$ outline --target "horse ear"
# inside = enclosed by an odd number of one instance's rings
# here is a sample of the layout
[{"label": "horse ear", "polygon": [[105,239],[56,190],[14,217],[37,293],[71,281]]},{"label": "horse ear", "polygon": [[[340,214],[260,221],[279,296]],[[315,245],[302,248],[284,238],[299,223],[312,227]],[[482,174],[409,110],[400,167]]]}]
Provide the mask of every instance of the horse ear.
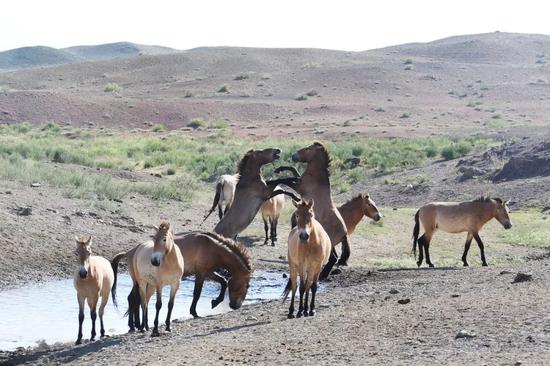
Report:
[{"label": "horse ear", "polygon": [[93,236],[89,235],[86,241],[86,244],[89,245],[90,245],[92,241],[92,237]]},{"label": "horse ear", "polygon": [[308,208],[311,209],[314,205],[314,200],[312,197],[307,204]]},{"label": "horse ear", "polygon": [[75,235],[74,238],[77,243],[80,243],[80,238],[79,237]]},{"label": "horse ear", "polygon": [[510,203],[511,199],[509,199],[505,201],[504,204],[504,205],[508,205]]},{"label": "horse ear", "polygon": [[298,208],[299,203],[297,202],[293,199],[292,198],[292,203],[295,208]]},{"label": "horse ear", "polygon": [[159,231],[159,227],[155,225],[153,225],[153,228],[157,231]]}]

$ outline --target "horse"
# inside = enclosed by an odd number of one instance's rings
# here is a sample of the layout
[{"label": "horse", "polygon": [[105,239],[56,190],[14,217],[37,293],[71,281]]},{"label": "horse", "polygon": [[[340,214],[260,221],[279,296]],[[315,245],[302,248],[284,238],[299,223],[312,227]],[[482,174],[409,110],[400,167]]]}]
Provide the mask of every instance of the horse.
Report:
[{"label": "horse", "polygon": [[[277,228],[278,220],[283,209],[285,200],[283,195],[278,195],[264,202],[261,207],[260,210],[264,225],[265,234],[265,238],[264,245],[268,245],[267,244],[270,238],[272,246],[275,246],[277,243]],[[279,185],[276,189],[282,188]],[[270,236],[268,233],[270,227]]]},{"label": "horse", "polygon": [[275,148],[269,148],[262,150],[249,150],[240,161],[238,165],[239,180],[236,187],[233,203],[227,212],[214,228],[215,232],[225,237],[235,239],[237,235],[241,232],[251,223],[258,212],[263,202],[280,194],[288,195],[294,199],[299,200],[293,193],[275,188],[280,184],[289,184],[297,180],[294,178],[288,178],[271,180],[266,182],[261,176],[260,169],[263,165],[268,164],[278,159],[282,150]]},{"label": "horse", "polygon": [[[311,199],[309,201],[297,203],[293,200],[293,204],[297,209],[297,225],[290,231],[288,239],[288,259],[290,276],[283,294],[283,302],[287,298],[290,291],[292,291],[291,300],[288,314],[288,318],[294,318],[294,303],[297,284],[297,276],[300,275],[300,296],[299,307],[297,317],[306,316],[313,316],[315,313],[315,298],[319,276],[323,267],[327,263],[331,250],[331,242],[328,233],[324,230],[322,225],[315,219],[315,215],[312,209],[315,200]],[[308,296],[311,288],[311,303],[308,305]]]},{"label": "horse", "polygon": [[[220,283],[221,287],[219,296],[210,302],[213,308],[223,301],[226,289],[229,288],[229,306],[235,310],[240,308],[246,296],[251,276],[253,270],[250,257],[245,247],[239,243],[210,232],[193,232],[176,235],[174,241],[181,251],[185,259],[185,269],[183,277],[195,275],[195,282],[190,312],[195,318],[199,317],[196,311],[196,306],[201,294],[204,280],[209,279]],[[215,271],[224,268],[231,274],[229,281]]]},{"label": "horse", "polygon": [[[115,281],[112,292],[114,300],[116,296],[116,277],[119,261],[124,257],[128,257],[128,269],[134,285],[128,298],[129,304],[128,310],[130,331],[134,331],[136,322],[140,330],[149,330],[148,321],[148,302],[156,289],[156,316],[154,322],[154,327],[151,335],[155,337],[160,335],[158,329],[158,319],[160,310],[162,306],[162,290],[165,285],[171,285],[166,322],[166,331],[171,331],[170,321],[176,293],[179,287],[184,270],[184,259],[179,248],[174,242],[174,238],[168,221],[161,221],[152,240],[138,245],[129,251],[117,254],[111,261],[111,265],[115,274]],[[139,326],[139,308],[140,304],[143,315],[143,322]]]},{"label": "horse", "polygon": [[[349,248],[346,225],[340,213],[334,204],[332,199],[330,181],[329,177],[330,157],[325,147],[320,142],[316,142],[311,145],[295,152],[292,156],[292,160],[295,162],[307,163],[306,169],[301,176],[294,167],[288,167],[284,166],[276,169],[274,173],[279,173],[285,170],[290,170],[298,181],[285,183],[289,187],[293,189],[302,196],[302,198],[308,200],[312,198],[315,200],[316,204],[314,209],[316,218],[322,225],[330,237],[332,246],[331,255],[320,276],[321,279],[325,279],[329,275],[332,268],[339,258],[334,248],[338,243],[342,242],[344,248]],[[337,264],[345,266],[350,255],[349,251],[343,251],[341,257]]]},{"label": "horse", "polygon": [[[426,257],[426,262],[430,267],[434,267],[430,259],[429,250],[430,242],[435,231],[439,229],[449,233],[456,233],[467,232],[465,246],[462,258],[463,266],[468,266],[467,259],[467,254],[469,250],[472,239],[476,239],[480,252],[482,266],[487,266],[484,250],[484,245],[478,233],[484,225],[494,217],[500,222],[505,229],[510,229],[512,224],[509,214],[511,212],[508,206],[509,201],[504,201],[499,198],[489,198],[481,197],[472,201],[459,203],[451,202],[432,202],[420,208],[415,215],[415,225],[413,231],[413,251],[416,257],[416,249],[417,243],[420,250],[417,264],[420,268],[424,258],[423,253]],[[419,239],[420,223],[424,229],[424,233]]]},{"label": "horse", "polygon": [[[207,219],[217,206],[218,208],[219,219],[221,220],[223,216],[227,213],[233,202],[236,186],[239,179],[239,174],[231,175],[226,174],[220,176],[217,181],[216,187],[216,191],[212,207],[205,217],[204,216],[203,222]],[[225,208],[222,207],[225,205]]]},{"label": "horse", "polygon": [[[96,335],[95,324],[97,316],[96,310],[99,297],[101,297],[101,303],[99,307],[100,328],[100,336],[104,338],[105,332],[103,318],[105,307],[109,299],[110,292],[114,282],[114,274],[108,260],[102,257],[92,255],[91,245],[92,241],[91,236],[81,236],[75,238],[77,245],[76,251],[79,258],[79,267],[74,276],[74,286],[77,292],[77,297],[79,308],[79,328],[76,343],[77,345],[82,343],[82,326],[84,318],[84,304],[86,299],[90,310],[90,314],[92,322],[91,336],[90,341],[94,341]],[[116,306],[116,300],[113,296],[113,302]]]},{"label": "horse", "polygon": [[[364,194],[360,194],[339,207],[338,208],[346,226],[347,231],[347,235],[351,235],[364,216],[367,216],[376,222],[380,220],[382,216],[375,203],[370,197],[368,193]],[[347,251],[349,254],[349,246],[346,247],[343,242],[342,252]]]}]

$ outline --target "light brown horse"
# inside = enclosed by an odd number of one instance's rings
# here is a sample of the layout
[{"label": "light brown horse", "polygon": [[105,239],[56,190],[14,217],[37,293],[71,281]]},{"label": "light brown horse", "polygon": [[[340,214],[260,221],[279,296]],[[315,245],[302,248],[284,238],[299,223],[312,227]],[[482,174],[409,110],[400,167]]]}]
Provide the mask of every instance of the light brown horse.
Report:
[{"label": "light brown horse", "polygon": [[239,163],[238,168],[239,180],[235,192],[233,203],[227,213],[215,227],[214,231],[222,236],[233,239],[251,223],[258,212],[263,202],[280,194],[285,194],[299,200],[294,194],[276,188],[278,184],[284,184],[295,182],[296,178],[289,178],[266,181],[262,178],[260,171],[261,167],[278,159],[281,151],[280,149],[272,148],[261,150],[249,150],[243,157]]},{"label": "light brown horse", "polygon": [[[175,242],[180,249],[185,259],[185,271],[183,277],[195,275],[195,282],[190,312],[195,318],[199,317],[196,311],[196,306],[201,294],[204,280],[209,279],[220,283],[221,287],[219,296],[211,302],[213,308],[223,301],[226,288],[229,288],[229,306],[235,310],[240,308],[246,296],[251,276],[253,270],[250,257],[245,247],[239,243],[211,232],[193,232],[176,235]],[[229,281],[215,271],[222,269],[228,270],[230,277]]]},{"label": "light brown horse", "polygon": [[216,191],[212,207],[205,217],[204,216],[203,222],[207,219],[217,206],[218,208],[219,219],[221,220],[223,216],[227,213],[233,202],[235,191],[239,178],[239,174],[231,175],[226,174],[220,176],[217,181],[216,186]]},{"label": "light brown horse", "polygon": [[[314,205],[314,199],[305,202],[297,203],[293,201],[294,206],[297,208],[296,214],[297,224],[290,232],[288,240],[288,258],[290,275],[287,285],[283,294],[284,300],[292,290],[290,308],[289,306],[288,318],[294,318],[294,303],[297,284],[297,276],[300,275],[300,293],[299,306],[297,317],[306,316],[313,316],[315,312],[315,298],[317,289],[317,285],[320,273],[323,267],[327,263],[331,250],[331,244],[329,236],[322,226],[315,218],[314,212],[312,208]],[[311,303],[308,302],[308,296],[311,288]]]},{"label": "light brown horse", "polygon": [[[91,236],[81,236],[75,237],[77,245],[76,251],[79,258],[79,269],[74,276],[74,286],[77,292],[77,298],[79,306],[79,329],[76,344],[81,344],[82,340],[82,325],[84,318],[84,308],[86,299],[90,310],[90,314],[92,322],[92,328],[90,341],[94,340],[96,335],[95,324],[97,316],[96,310],[99,297],[101,297],[101,303],[99,307],[100,328],[100,334],[102,338],[105,334],[103,319],[104,310],[109,298],[110,292],[114,282],[114,274],[112,269],[108,260],[102,257],[92,255],[91,245],[92,241]],[[116,307],[116,301],[113,297],[113,301]]]},{"label": "light brown horse", "polygon": [[[316,204],[314,209],[316,218],[322,225],[330,237],[332,245],[331,255],[327,264],[320,275],[321,280],[327,277],[338,258],[334,247],[342,241],[344,247],[349,248],[346,226],[342,217],[332,200],[331,189],[329,174],[330,158],[326,148],[321,144],[317,142],[296,152],[292,156],[293,161],[307,164],[304,174],[300,175],[294,167],[280,167],[275,170],[276,173],[286,170],[290,170],[299,181],[296,183],[290,182],[285,184],[300,194],[305,200],[314,199]],[[347,265],[347,261],[349,257],[349,253],[343,253],[337,265]]]},{"label": "light brown horse", "polygon": [[[277,244],[277,230],[278,220],[283,209],[285,200],[284,195],[278,195],[268,200],[263,203],[260,210],[264,225],[265,234],[265,238],[264,245],[268,244],[269,238],[273,247]],[[283,189],[280,185],[275,189]]]},{"label": "light brown horse", "polygon": [[162,306],[162,290],[165,285],[171,285],[166,322],[166,331],[170,331],[170,320],[175,298],[184,270],[184,260],[179,247],[175,244],[169,222],[162,220],[152,240],[138,245],[129,251],[117,254],[111,262],[115,275],[115,283],[113,287],[113,298],[116,298],[116,275],[119,262],[123,257],[128,257],[128,269],[134,285],[134,289],[130,295],[128,313],[130,317],[141,309],[143,314],[143,323],[137,328],[148,330],[148,302],[156,290],[156,314],[152,336],[159,336],[158,325],[159,312]]},{"label": "light brown horse", "polygon": [[[473,201],[459,203],[449,202],[434,202],[426,205],[420,208],[415,215],[415,225],[413,231],[413,251],[416,256],[417,241],[420,250],[417,264],[419,268],[423,262],[424,252],[426,257],[426,262],[430,267],[434,267],[430,259],[429,250],[430,242],[435,231],[439,229],[449,233],[456,233],[467,232],[467,236],[464,251],[462,257],[463,266],[468,266],[467,259],[467,254],[469,250],[472,239],[475,239],[480,249],[480,254],[483,266],[487,266],[484,250],[484,245],[479,236],[479,232],[484,225],[494,217],[502,224],[505,229],[509,229],[513,226],[509,216],[510,211],[507,205],[509,201],[504,202],[501,198],[486,198],[482,197]],[[419,239],[420,223],[424,229],[424,233]]]}]

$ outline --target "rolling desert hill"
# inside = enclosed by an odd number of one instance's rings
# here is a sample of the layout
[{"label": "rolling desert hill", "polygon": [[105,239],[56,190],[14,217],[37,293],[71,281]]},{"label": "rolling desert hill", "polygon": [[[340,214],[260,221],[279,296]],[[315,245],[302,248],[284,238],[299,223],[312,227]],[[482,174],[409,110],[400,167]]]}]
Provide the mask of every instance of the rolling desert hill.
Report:
[{"label": "rolling desert hill", "polygon": [[[9,123],[24,121],[39,123],[52,120],[64,124],[114,127],[145,128],[159,122],[170,128],[183,128],[194,118],[226,120],[236,134],[256,136],[304,134],[311,135],[350,135],[366,132],[376,136],[459,135],[481,132],[496,135],[511,133],[522,135],[528,129],[536,134],[548,125],[550,86],[550,67],[546,64],[550,53],[550,36],[495,32],[488,34],[461,36],[420,44],[409,44],[361,52],[349,52],[314,49],[272,49],[220,47],[194,49],[182,52],[61,65],[0,73],[0,122]],[[73,49],[76,54],[89,53],[99,57],[101,50]]]}]

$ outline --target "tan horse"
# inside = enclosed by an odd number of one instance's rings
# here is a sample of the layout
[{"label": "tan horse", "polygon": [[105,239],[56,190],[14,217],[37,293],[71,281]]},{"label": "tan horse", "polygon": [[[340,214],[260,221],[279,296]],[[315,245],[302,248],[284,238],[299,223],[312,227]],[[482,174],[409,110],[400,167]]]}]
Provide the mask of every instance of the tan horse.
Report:
[{"label": "tan horse", "polygon": [[295,182],[296,178],[291,178],[279,179],[265,182],[260,173],[261,167],[278,159],[281,151],[280,149],[270,148],[263,150],[249,150],[240,161],[238,167],[239,180],[235,192],[233,203],[227,213],[215,227],[214,231],[222,236],[233,239],[251,223],[258,212],[263,202],[280,194],[285,194],[298,199],[294,194],[276,188],[278,184],[283,184]]},{"label": "tan horse", "polygon": [[119,261],[124,257],[128,257],[128,269],[135,288],[129,297],[129,307],[128,312],[129,316],[136,313],[141,305],[143,316],[143,324],[138,328],[148,330],[148,303],[155,290],[157,295],[156,308],[156,314],[152,336],[159,336],[158,325],[158,318],[162,303],[162,290],[165,285],[171,285],[166,322],[166,331],[170,331],[170,320],[174,302],[174,298],[179,286],[184,270],[184,260],[179,248],[175,243],[169,222],[162,220],[152,240],[138,245],[129,251],[117,254],[111,262],[115,275],[115,283],[113,287],[113,299],[116,295],[116,275]]},{"label": "tan horse", "polygon": [[[297,284],[297,276],[300,275],[300,302],[297,317],[306,316],[313,316],[315,312],[315,298],[319,276],[323,267],[327,263],[331,250],[331,244],[329,236],[320,223],[316,219],[312,209],[315,200],[311,200],[297,204],[294,200],[293,203],[297,209],[297,225],[291,230],[288,240],[288,257],[290,276],[283,295],[285,300],[291,290],[292,291],[290,307],[289,308],[288,318],[294,318],[294,303]],[[308,303],[308,296],[311,288],[311,304]]]},{"label": "tan horse", "polygon": [[[509,229],[513,226],[509,216],[510,211],[507,205],[509,201],[504,202],[501,198],[486,198],[482,197],[473,201],[459,203],[449,202],[434,202],[421,207],[417,212],[415,216],[415,226],[413,232],[413,251],[416,256],[416,249],[417,241],[420,250],[419,257],[417,264],[419,268],[423,262],[424,252],[426,257],[426,262],[430,267],[434,267],[430,259],[429,250],[430,242],[435,231],[439,229],[449,233],[456,233],[467,232],[467,236],[464,250],[462,260],[464,266],[468,266],[467,259],[467,254],[469,250],[472,239],[475,239],[480,249],[480,254],[483,266],[487,266],[484,250],[484,245],[479,236],[479,232],[484,225],[494,217],[502,224],[505,229]],[[424,233],[419,239],[420,223],[424,229]]]},{"label": "tan horse", "polygon": [[[330,158],[326,148],[321,144],[315,141],[315,143],[292,154],[292,161],[298,162],[307,163],[304,173],[300,176],[294,167],[279,167],[274,171],[278,173],[284,170],[289,170],[299,179],[297,183],[284,183],[288,186],[300,194],[305,200],[314,199],[316,204],[314,209],[316,218],[322,225],[330,237],[332,245],[331,255],[327,264],[321,274],[321,279],[325,278],[329,275],[331,270],[338,258],[334,247],[342,241],[344,247],[349,248],[346,226],[342,217],[332,200],[331,189],[329,174]],[[343,254],[337,265],[347,265],[347,261],[349,257],[349,253]]]},{"label": "tan horse", "polygon": [[[77,296],[79,307],[79,329],[76,344],[81,344],[82,340],[82,325],[84,318],[84,308],[86,299],[90,310],[90,314],[92,322],[92,328],[90,341],[94,340],[96,335],[95,324],[97,315],[96,310],[99,297],[101,297],[101,303],[99,307],[100,328],[100,334],[102,338],[105,334],[103,319],[104,310],[109,298],[109,294],[114,282],[114,274],[112,269],[108,260],[99,256],[93,256],[91,248],[92,240],[90,236],[81,236],[75,237],[77,245],[77,252],[79,259],[80,269],[74,274],[74,286],[77,292]],[[112,301],[116,304],[115,297]]]},{"label": "tan horse", "polygon": [[[284,195],[278,195],[268,200],[263,203],[260,210],[264,225],[265,234],[265,238],[264,245],[268,244],[269,238],[273,247],[277,244],[277,230],[278,220],[283,209],[285,200]],[[280,185],[275,189],[283,189]],[[270,227],[270,236],[268,233]]]},{"label": "tan horse", "polygon": [[[375,203],[370,197],[368,193],[366,194],[360,194],[339,207],[337,207],[346,225],[348,235],[352,234],[357,226],[365,215],[375,221],[379,221],[382,217],[382,216]],[[342,255],[343,257],[346,250],[346,247],[343,242]],[[347,248],[348,256],[349,258],[349,245]]]},{"label": "tan horse", "polygon": [[[214,233],[206,232],[192,232],[176,235],[175,242],[180,249],[185,259],[185,268],[184,277],[194,275],[195,282],[190,312],[195,318],[199,317],[196,311],[196,306],[201,294],[204,280],[208,279],[220,283],[221,287],[219,296],[212,301],[212,309],[224,300],[226,286],[229,290],[229,306],[235,310],[240,308],[246,296],[251,276],[253,270],[250,257],[245,247],[238,243]],[[229,282],[215,271],[222,269],[228,270],[230,277]]]},{"label": "tan horse", "polygon": [[216,186],[216,191],[214,199],[213,204],[210,210],[203,220],[203,222],[207,219],[217,206],[218,208],[219,219],[221,220],[223,216],[227,213],[233,202],[235,191],[239,178],[238,174],[233,175],[229,175],[221,175],[218,180]]}]

